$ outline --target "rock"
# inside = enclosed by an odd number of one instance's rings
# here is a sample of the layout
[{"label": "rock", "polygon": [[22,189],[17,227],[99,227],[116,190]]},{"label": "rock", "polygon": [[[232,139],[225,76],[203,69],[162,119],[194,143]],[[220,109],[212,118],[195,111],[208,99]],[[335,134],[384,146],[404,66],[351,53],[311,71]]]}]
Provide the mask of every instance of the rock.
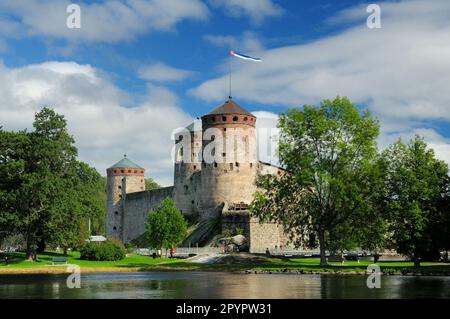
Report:
[{"label": "rock", "polygon": [[241,235],[237,235],[232,237],[231,238],[231,242],[234,244],[238,246],[240,246],[244,245],[247,241],[245,237],[246,236]]},{"label": "rock", "polygon": [[229,244],[225,247],[225,251],[228,252],[234,252],[238,250],[236,245],[234,244]]}]

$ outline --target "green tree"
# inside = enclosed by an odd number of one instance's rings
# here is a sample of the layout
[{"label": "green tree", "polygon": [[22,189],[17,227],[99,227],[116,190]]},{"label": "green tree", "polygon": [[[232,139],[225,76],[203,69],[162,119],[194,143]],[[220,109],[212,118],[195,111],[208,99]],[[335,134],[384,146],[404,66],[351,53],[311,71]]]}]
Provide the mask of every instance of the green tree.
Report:
[{"label": "green tree", "polygon": [[164,248],[168,249],[174,247],[180,243],[186,235],[187,231],[186,223],[180,211],[176,207],[174,203],[170,198],[166,198],[156,210],[149,212],[147,223],[147,235],[151,248],[158,249]]},{"label": "green tree", "polygon": [[7,132],[0,129],[0,226],[10,234],[21,234],[25,237],[27,244],[27,258],[33,258],[37,250],[44,250],[47,242],[61,245],[66,247],[75,243],[74,236],[83,232],[81,225],[88,217],[104,215],[104,203],[100,204],[95,196],[104,192],[104,183],[99,174],[85,164],[76,161],[77,151],[74,145],[74,140],[68,133],[66,121],[63,116],[56,113],[50,108],[46,107],[36,114],[33,125],[34,131],[29,133],[25,131],[15,132]]},{"label": "green tree", "polygon": [[[278,176],[259,176],[257,184],[261,191],[256,192],[250,208],[252,213],[262,221],[269,220],[281,223],[293,243],[300,247],[309,237],[311,233],[318,236],[321,266],[327,264],[326,251],[330,236],[338,237],[339,232],[352,225],[356,225],[359,218],[364,215],[368,203],[376,193],[375,188],[378,176],[373,168],[377,152],[376,139],[379,134],[379,124],[367,110],[360,114],[356,106],[346,98],[338,97],[332,101],[324,100],[319,107],[305,105],[302,110],[292,109],[281,115],[279,123],[280,135],[278,154],[280,161],[286,172]],[[332,248],[341,249],[353,244],[349,238],[345,240],[340,236],[342,246]]]},{"label": "green tree", "polygon": [[383,156],[385,175],[384,196],[386,209],[389,215],[390,227],[393,242],[398,252],[409,256],[414,262],[416,266],[420,266],[420,260],[430,256],[430,251],[438,255],[439,251],[438,242],[432,228],[438,225],[448,211],[444,213],[445,205],[440,205],[448,192],[448,166],[442,161],[436,159],[433,150],[428,148],[422,137],[416,136],[406,145],[400,139],[383,152]]},{"label": "green tree", "polygon": [[145,181],[145,189],[148,190],[159,189],[161,187],[154,179],[150,178],[146,178]]},{"label": "green tree", "polygon": [[63,247],[65,255],[69,247],[77,247],[83,244],[89,235],[87,229],[88,220],[94,220],[94,233],[98,227],[98,221],[105,218],[104,214],[105,208],[105,201],[101,202],[98,199],[105,199],[101,195],[103,192],[103,182],[104,180],[96,170],[81,162],[76,162],[73,168],[75,170],[72,174],[73,178],[59,181],[66,191],[65,193],[60,195],[52,204],[50,217],[46,224],[45,234],[49,243]]}]

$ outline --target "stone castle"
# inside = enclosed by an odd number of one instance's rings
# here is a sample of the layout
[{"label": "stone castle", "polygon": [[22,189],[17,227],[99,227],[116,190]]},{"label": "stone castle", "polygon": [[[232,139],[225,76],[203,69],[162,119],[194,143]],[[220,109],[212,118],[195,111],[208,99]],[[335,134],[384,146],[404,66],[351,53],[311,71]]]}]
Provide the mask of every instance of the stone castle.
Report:
[{"label": "stone castle", "polygon": [[281,226],[271,223],[259,223],[258,219],[250,216],[248,206],[256,189],[255,181],[258,174],[282,174],[281,168],[257,160],[256,117],[242,108],[230,98],[226,102],[175,134],[174,186],[151,190],[145,190],[144,169],[125,157],[120,161],[107,169],[107,186],[108,190],[107,207],[107,237],[114,237],[126,243],[145,233],[147,215],[150,210],[156,208],[166,196],[172,198],[178,208],[187,218],[205,222],[218,219],[221,230],[241,228],[248,241],[250,252],[260,252],[273,247],[288,244]]}]

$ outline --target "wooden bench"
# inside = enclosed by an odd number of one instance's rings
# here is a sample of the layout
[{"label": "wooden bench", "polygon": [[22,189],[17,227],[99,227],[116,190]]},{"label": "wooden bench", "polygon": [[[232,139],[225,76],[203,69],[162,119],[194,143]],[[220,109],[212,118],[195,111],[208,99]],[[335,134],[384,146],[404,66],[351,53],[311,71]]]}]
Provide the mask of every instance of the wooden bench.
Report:
[{"label": "wooden bench", "polygon": [[52,265],[56,264],[54,263],[62,262],[66,264],[67,264],[68,258],[66,257],[56,257],[52,258]]}]

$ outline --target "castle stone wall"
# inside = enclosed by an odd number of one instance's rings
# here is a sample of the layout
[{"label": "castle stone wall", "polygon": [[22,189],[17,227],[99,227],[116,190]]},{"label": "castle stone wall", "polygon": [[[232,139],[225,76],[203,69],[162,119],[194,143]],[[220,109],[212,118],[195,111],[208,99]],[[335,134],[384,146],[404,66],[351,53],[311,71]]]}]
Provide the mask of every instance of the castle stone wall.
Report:
[{"label": "castle stone wall", "polygon": [[174,187],[167,187],[158,189],[127,194],[123,203],[124,207],[123,230],[123,242],[126,243],[142,235],[146,230],[146,224],[148,213],[151,209],[155,209],[165,198],[169,197],[173,199],[174,195]]},{"label": "castle stone wall", "polygon": [[271,251],[274,251],[275,246],[280,247],[280,245],[286,246],[288,243],[288,239],[283,230],[283,226],[273,223],[268,223],[270,222],[260,224],[257,218],[252,217],[249,224],[250,232],[250,253],[259,253],[264,252],[267,248]]}]

